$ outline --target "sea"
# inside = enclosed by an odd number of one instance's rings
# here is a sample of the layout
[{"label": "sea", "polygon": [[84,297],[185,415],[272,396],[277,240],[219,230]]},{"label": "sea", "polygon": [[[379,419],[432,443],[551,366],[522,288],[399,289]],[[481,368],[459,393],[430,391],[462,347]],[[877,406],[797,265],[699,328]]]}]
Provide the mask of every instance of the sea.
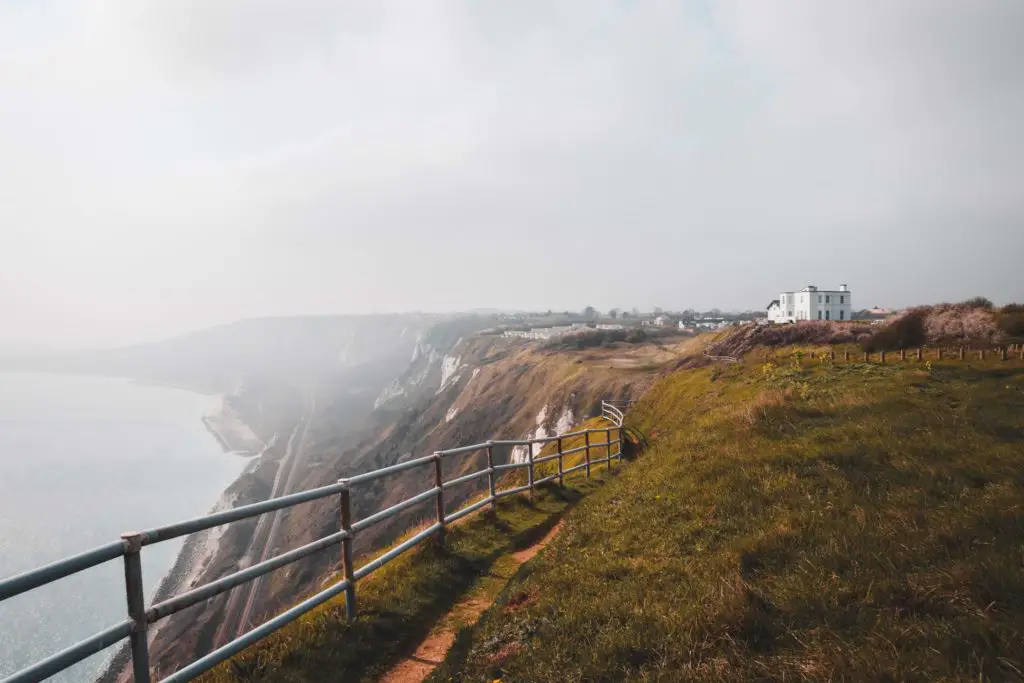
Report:
[{"label": "sea", "polygon": [[[121,533],[162,525],[205,514],[248,463],[244,457],[225,453],[200,419],[214,398],[187,390],[138,384],[126,379],[23,373],[0,373],[0,579],[118,539]],[[126,616],[123,561],[116,560],[0,603],[0,679],[123,620]],[[148,604],[182,548],[183,538],[144,547],[141,560]],[[92,682],[110,656],[118,649],[115,645],[49,680],[65,683]]]}]

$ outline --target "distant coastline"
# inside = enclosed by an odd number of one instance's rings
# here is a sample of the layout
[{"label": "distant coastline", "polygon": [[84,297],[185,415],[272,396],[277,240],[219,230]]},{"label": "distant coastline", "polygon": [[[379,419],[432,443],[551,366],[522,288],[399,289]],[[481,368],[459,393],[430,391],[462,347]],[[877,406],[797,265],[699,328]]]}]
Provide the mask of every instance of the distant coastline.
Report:
[{"label": "distant coastline", "polygon": [[202,418],[203,423],[207,429],[215,438],[225,452],[245,456],[252,456],[260,454],[269,446],[258,437],[254,431],[231,406],[228,397],[222,394],[218,394]]},{"label": "distant coastline", "polygon": [[[231,408],[225,395],[187,385],[139,380],[138,384],[185,390],[213,397],[213,401],[201,418],[206,429],[219,444],[224,453],[249,458],[250,462],[239,475],[239,479],[259,463],[259,458],[274,442],[273,437],[268,444],[259,439],[249,425]],[[224,527],[218,527],[188,535],[172,566],[161,580],[153,598],[154,604],[191,589],[218,552]],[[129,679],[131,654],[129,646],[125,642],[111,657],[96,678],[96,683],[119,683]],[[237,498],[228,493],[230,484],[214,505],[208,510],[209,514],[233,508]],[[152,644],[162,624],[156,623],[149,629],[149,642]]]}]

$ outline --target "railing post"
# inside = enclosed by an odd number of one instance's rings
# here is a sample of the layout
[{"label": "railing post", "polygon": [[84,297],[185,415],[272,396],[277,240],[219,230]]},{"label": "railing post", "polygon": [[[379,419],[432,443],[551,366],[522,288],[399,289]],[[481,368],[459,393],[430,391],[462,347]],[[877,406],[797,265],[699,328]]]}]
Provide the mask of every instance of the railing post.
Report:
[{"label": "railing post", "polygon": [[611,429],[609,428],[605,430],[606,432],[606,446],[607,468],[609,471],[612,469],[611,446]]},{"label": "railing post", "polygon": [[585,431],[585,461],[586,465],[585,469],[587,478],[591,478],[591,458],[590,431],[589,429]]},{"label": "railing post", "polygon": [[445,538],[445,529],[444,524],[445,510],[443,490],[443,482],[441,457],[440,453],[434,453],[435,475],[435,485],[437,489],[436,510],[437,522],[441,525],[438,536],[440,542],[443,543]]},{"label": "railing post", "polygon": [[559,486],[564,488],[564,476],[562,439],[563,438],[559,437],[557,442],[558,454],[558,472]]},{"label": "railing post", "polygon": [[134,623],[129,637],[133,664],[133,679],[135,683],[150,683],[149,655],[148,650],[148,624],[146,616],[144,590],[141,563],[142,534],[138,532],[122,533],[121,538],[125,543],[124,568],[128,614]]},{"label": "railing post", "polygon": [[624,442],[623,435],[624,437],[624,429],[620,426],[618,429],[617,437],[619,441],[618,448],[618,459],[621,464]]},{"label": "railing post", "polygon": [[491,507],[496,513],[497,508],[495,472],[493,457],[493,445],[488,440],[486,449],[486,453],[488,469],[488,484]]},{"label": "railing post", "polygon": [[528,480],[530,497],[532,498],[534,494],[534,485],[535,481],[534,464],[533,443],[531,442],[527,444],[528,454]]},{"label": "railing post", "polygon": [[353,546],[351,497],[347,480],[343,479],[338,482],[346,487],[340,492],[341,516],[341,527],[347,534],[342,541],[342,557],[343,577],[348,583],[345,592],[346,616],[349,622],[355,621],[357,614],[356,589],[353,562]]},{"label": "railing post", "polygon": [[901,347],[900,352],[900,360],[905,362],[906,358],[906,349]]}]

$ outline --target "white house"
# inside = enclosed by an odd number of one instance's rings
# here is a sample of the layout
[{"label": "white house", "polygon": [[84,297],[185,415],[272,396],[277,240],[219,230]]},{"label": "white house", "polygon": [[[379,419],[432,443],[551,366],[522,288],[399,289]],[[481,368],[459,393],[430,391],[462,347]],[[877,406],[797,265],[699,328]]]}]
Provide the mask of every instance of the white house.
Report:
[{"label": "white house", "polygon": [[771,302],[767,308],[768,317],[771,322],[778,323],[794,322],[804,320],[832,320],[845,321],[851,319],[852,311],[851,293],[845,283],[836,290],[820,290],[812,284],[797,292],[782,292],[780,298]]}]

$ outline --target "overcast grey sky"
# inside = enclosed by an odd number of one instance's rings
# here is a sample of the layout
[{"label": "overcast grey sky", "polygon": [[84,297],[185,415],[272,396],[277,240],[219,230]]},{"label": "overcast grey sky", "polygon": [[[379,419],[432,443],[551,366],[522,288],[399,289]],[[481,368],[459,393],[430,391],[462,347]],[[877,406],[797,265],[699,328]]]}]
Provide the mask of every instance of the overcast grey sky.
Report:
[{"label": "overcast grey sky", "polygon": [[230,0],[6,0],[0,11],[0,345],[103,345],[137,341],[251,316],[475,308],[762,307],[782,289],[850,283],[857,306],[914,304],[985,294],[998,301],[1024,298],[1024,132],[1024,3],[1017,0],[762,0],[513,2]]}]

